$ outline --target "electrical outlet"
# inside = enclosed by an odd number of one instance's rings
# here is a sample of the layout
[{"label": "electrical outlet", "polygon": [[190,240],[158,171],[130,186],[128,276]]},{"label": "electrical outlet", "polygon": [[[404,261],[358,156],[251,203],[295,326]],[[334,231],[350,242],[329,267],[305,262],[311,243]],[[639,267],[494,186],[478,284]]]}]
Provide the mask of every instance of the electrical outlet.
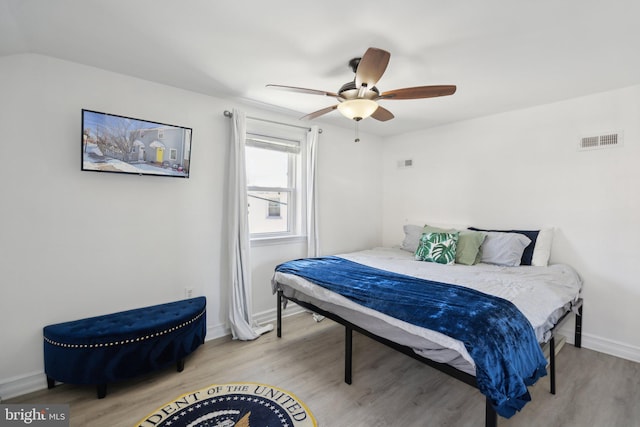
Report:
[{"label": "electrical outlet", "polygon": [[193,288],[185,288],[185,297],[188,298],[192,298],[193,296]]}]

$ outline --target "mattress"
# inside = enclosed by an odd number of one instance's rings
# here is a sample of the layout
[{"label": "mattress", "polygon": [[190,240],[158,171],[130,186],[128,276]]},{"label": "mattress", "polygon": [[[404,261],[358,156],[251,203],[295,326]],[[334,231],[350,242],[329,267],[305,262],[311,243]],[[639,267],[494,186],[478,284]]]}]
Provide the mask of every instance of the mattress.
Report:
[{"label": "mattress", "polygon": [[[576,271],[568,265],[556,264],[545,267],[522,266],[518,267],[505,267],[487,264],[465,265],[447,265],[415,261],[412,253],[396,248],[376,248],[337,256],[369,266],[433,281],[464,286],[511,301],[531,323],[539,343],[547,342],[551,336],[551,330],[563,314],[567,312],[580,296],[582,282]],[[276,272],[272,281],[273,290],[281,289],[286,297],[295,299],[312,304],[323,310],[336,314],[344,319],[377,335],[413,349],[419,355],[441,363],[445,363],[475,376],[475,364],[462,342],[435,331],[416,326],[360,305],[342,296],[294,275]]]}]

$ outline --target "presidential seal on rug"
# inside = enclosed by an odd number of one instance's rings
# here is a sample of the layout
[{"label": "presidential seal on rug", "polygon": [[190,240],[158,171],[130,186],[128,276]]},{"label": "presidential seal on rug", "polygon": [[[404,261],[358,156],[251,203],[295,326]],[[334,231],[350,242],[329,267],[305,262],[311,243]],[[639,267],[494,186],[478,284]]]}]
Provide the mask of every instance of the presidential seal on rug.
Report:
[{"label": "presidential seal on rug", "polygon": [[317,422],[305,404],[292,394],[279,388],[268,385],[255,383],[231,383],[219,385],[212,385],[206,388],[185,394],[157,409],[139,422],[135,427],[317,427]]}]

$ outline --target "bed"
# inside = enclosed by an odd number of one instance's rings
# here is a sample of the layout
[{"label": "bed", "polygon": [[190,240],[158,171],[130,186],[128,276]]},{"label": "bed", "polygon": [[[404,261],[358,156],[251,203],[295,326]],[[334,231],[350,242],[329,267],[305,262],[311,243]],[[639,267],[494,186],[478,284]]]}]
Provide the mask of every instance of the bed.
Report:
[{"label": "bed", "polygon": [[[477,293],[502,301],[515,308],[516,314],[509,312],[508,317],[522,315],[528,321],[531,337],[538,351],[544,344],[549,347],[549,371],[551,392],[555,393],[555,333],[560,323],[571,313],[576,314],[574,345],[580,347],[582,318],[581,279],[571,266],[560,264],[546,266],[534,265],[521,265],[516,267],[471,261],[470,265],[456,263],[418,262],[413,247],[379,248],[334,256],[290,261],[277,267],[272,280],[273,291],[277,294],[277,335],[281,336],[282,308],[288,301],[292,301],[314,312],[327,317],[345,326],[345,381],[351,384],[352,331],[357,331],[442,371],[480,390],[486,397],[485,425],[489,427],[497,425],[498,415],[509,417],[526,404],[526,398],[515,408],[506,408],[486,389],[485,366],[492,364],[490,356],[487,360],[481,350],[469,346],[469,339],[457,339],[435,327],[425,327],[384,311],[343,291],[345,287],[359,286],[351,271],[341,278],[338,273],[338,288],[332,288],[312,274],[305,274],[307,270],[314,269],[323,277],[328,272],[332,275],[344,266],[359,269],[366,269],[361,277],[371,277],[375,273],[390,274],[393,280],[399,278],[419,288],[429,285],[430,295],[436,285],[453,286],[456,290],[462,288],[473,296]],[[529,386],[546,374],[544,370],[526,377],[525,385]],[[523,347],[524,359],[530,359],[535,351],[527,348],[523,340],[512,347]],[[374,282],[386,281],[375,276]],[[388,299],[395,299],[392,294]]]}]

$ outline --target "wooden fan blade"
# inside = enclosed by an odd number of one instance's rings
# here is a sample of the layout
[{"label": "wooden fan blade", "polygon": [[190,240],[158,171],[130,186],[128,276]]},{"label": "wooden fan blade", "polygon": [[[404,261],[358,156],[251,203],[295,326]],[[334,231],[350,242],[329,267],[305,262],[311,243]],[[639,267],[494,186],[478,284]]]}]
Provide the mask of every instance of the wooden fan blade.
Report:
[{"label": "wooden fan blade", "polygon": [[438,85],[436,86],[425,86],[406,88],[393,90],[382,93],[379,98],[391,100],[397,100],[416,99],[446,96],[454,94],[456,90],[456,85]]},{"label": "wooden fan blade", "polygon": [[356,88],[360,88],[365,83],[369,89],[373,87],[383,75],[387,67],[390,57],[390,53],[384,50],[376,48],[369,48],[361,59],[358,65],[355,78]]},{"label": "wooden fan blade", "polygon": [[373,118],[380,121],[386,121],[390,120],[394,118],[394,115],[388,110],[380,106],[379,105],[377,109],[376,110],[371,116]]},{"label": "wooden fan blade", "polygon": [[338,94],[331,92],[319,90],[304,88],[288,86],[283,85],[267,84],[266,87],[271,87],[279,89],[301,93],[319,95],[327,96],[331,97],[340,98]]},{"label": "wooden fan blade", "polygon": [[334,105],[329,107],[310,113],[300,118],[300,120],[311,120],[318,117],[328,113],[336,109],[337,109],[337,105]]}]

